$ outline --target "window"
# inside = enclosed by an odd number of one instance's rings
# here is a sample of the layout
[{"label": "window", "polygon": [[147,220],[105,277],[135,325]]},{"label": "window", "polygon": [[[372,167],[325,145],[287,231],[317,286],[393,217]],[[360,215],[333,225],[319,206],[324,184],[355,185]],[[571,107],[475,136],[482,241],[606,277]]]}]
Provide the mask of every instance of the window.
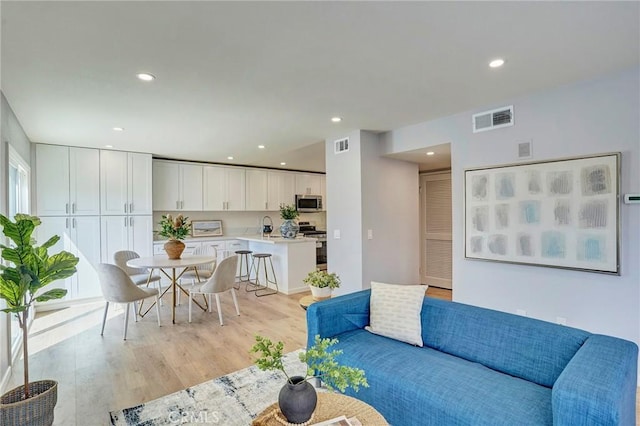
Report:
[{"label": "window", "polygon": [[[28,214],[30,211],[30,167],[12,147],[8,144],[8,158],[9,162],[7,183],[8,205],[8,212],[9,218],[13,218],[17,213],[24,213]],[[11,315],[9,333],[12,358],[19,347],[21,338],[21,334],[17,319],[14,315]]]}]

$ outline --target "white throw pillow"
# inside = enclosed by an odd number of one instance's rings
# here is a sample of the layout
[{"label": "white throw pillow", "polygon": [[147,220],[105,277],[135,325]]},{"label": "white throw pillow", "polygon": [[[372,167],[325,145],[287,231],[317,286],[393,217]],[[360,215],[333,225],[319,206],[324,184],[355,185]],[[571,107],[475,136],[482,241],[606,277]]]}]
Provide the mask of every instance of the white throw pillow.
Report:
[{"label": "white throw pillow", "polygon": [[421,335],[421,311],[426,290],[428,286],[424,285],[401,285],[380,283],[371,281],[370,310],[370,325],[364,328],[369,332],[398,340],[422,347],[423,343]]}]

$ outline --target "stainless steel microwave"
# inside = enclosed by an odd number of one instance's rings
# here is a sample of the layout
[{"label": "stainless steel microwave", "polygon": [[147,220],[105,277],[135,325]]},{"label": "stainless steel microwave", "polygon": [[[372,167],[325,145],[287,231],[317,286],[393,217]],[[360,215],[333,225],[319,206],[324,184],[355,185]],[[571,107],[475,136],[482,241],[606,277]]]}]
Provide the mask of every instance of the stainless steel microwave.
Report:
[{"label": "stainless steel microwave", "polygon": [[295,197],[296,205],[296,209],[300,212],[317,212],[323,210],[322,199],[322,195],[307,195],[297,194]]}]

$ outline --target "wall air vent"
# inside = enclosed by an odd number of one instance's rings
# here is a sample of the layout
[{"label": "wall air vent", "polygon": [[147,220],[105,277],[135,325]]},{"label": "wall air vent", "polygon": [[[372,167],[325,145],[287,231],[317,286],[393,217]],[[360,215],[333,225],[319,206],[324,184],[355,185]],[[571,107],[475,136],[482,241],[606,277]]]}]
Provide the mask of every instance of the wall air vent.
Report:
[{"label": "wall air vent", "polygon": [[335,141],[334,144],[334,153],[336,154],[345,152],[349,150],[349,137],[341,139]]},{"label": "wall air vent", "polygon": [[475,133],[514,125],[513,105],[504,107],[472,115],[473,132]]}]

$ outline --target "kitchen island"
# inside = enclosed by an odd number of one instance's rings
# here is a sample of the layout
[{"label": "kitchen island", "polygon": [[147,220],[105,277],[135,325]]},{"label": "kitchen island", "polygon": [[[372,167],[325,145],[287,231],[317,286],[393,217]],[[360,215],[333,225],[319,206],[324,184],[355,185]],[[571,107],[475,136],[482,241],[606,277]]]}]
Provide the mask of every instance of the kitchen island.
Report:
[{"label": "kitchen island", "polygon": [[248,242],[248,249],[255,253],[267,253],[271,254],[279,291],[287,295],[307,291],[309,287],[301,281],[306,277],[308,273],[316,269],[316,240],[312,238],[303,238],[287,239],[280,237],[251,237],[243,236],[236,239]]}]

